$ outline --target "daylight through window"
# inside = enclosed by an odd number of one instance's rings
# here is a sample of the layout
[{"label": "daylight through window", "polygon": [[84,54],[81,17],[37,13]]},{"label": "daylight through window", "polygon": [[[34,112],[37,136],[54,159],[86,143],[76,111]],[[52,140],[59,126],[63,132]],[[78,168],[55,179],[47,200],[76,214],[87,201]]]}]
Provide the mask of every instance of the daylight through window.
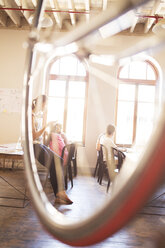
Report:
[{"label": "daylight through window", "polygon": [[154,119],[155,101],[155,88],[157,76],[155,69],[152,64],[147,61],[133,61],[133,62],[121,68],[119,72],[119,85],[118,90],[117,113],[117,120],[116,127],[117,125],[116,136],[116,143],[122,145],[131,146],[135,141],[137,145],[143,145],[148,139],[151,133],[153,126]]},{"label": "daylight through window", "polygon": [[57,121],[61,122],[63,126],[63,130],[65,131],[67,136],[70,141],[84,142],[85,132],[85,123],[87,96],[87,78],[86,69],[83,63],[75,56],[69,56],[63,57],[58,59],[51,64],[50,70],[48,92],[48,109],[47,118],[48,122],[51,121]]}]

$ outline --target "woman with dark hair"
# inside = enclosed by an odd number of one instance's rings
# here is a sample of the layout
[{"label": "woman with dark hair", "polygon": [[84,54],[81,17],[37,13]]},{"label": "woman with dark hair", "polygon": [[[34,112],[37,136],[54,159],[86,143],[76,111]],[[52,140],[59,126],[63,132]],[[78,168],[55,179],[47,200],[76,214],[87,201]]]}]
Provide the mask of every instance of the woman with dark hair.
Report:
[{"label": "woman with dark hair", "polygon": [[[32,101],[32,122],[33,144],[35,157],[38,161],[39,163],[48,168],[49,168],[50,174],[50,181],[54,192],[55,198],[55,203],[64,204],[71,204],[73,203],[68,197],[64,189],[64,181],[63,170],[61,162],[61,157],[60,157],[50,149],[42,143],[42,135],[49,124],[47,125],[46,126],[43,120],[43,114],[46,108],[47,103],[47,99],[46,95],[41,95]],[[40,117],[40,121],[39,126],[36,120],[38,116]]]}]

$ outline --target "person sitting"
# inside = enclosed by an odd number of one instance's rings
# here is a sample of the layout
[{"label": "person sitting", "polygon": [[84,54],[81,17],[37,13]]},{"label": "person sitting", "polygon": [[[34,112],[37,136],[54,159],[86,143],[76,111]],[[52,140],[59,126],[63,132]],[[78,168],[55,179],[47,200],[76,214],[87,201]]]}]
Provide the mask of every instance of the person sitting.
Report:
[{"label": "person sitting", "polygon": [[116,144],[115,144],[113,140],[113,136],[115,132],[115,127],[111,124],[110,124],[106,127],[106,131],[105,133],[101,133],[98,137],[97,141],[96,142],[96,150],[99,151],[100,151],[100,145],[104,145],[108,150],[110,147],[122,152],[125,152],[126,150],[125,148],[121,149],[120,147],[120,150]]},{"label": "person sitting", "polygon": [[[49,145],[50,149],[57,153],[60,156],[62,156],[62,152],[64,147],[68,144],[68,140],[65,133],[62,130],[62,124],[58,122],[55,122],[52,126],[51,128],[50,139]],[[64,150],[63,161],[63,165],[65,166],[67,162],[68,153],[67,149]]]},{"label": "person sitting", "polygon": [[[107,148],[108,152],[108,159],[110,160],[111,155],[110,150],[110,148],[116,148],[117,150],[117,145],[114,143],[112,138],[115,131],[115,127],[113,125],[109,124],[106,129],[106,133],[104,133],[100,134],[98,138],[96,144],[96,148],[98,152],[100,149],[100,145],[102,145]],[[103,153],[103,159],[104,161],[108,160],[106,158],[105,150]]]},{"label": "person sitting", "polygon": [[[102,144],[103,158],[103,162],[109,163],[110,164],[110,168],[109,166],[111,180],[113,180],[116,174],[117,173],[113,173],[116,172],[120,169],[121,165],[122,164],[118,165],[117,163],[117,169],[116,167],[116,163],[114,157],[115,154],[118,158],[118,164],[119,162],[119,157],[118,157],[121,152],[122,154],[122,152],[117,146],[114,142],[113,140],[113,136],[115,132],[115,128],[113,125],[109,124],[106,128],[106,132],[99,135],[99,136],[96,143],[96,150],[99,151]],[[123,156],[125,157],[124,153]],[[113,150],[114,148],[114,152]]]},{"label": "person sitting", "polygon": [[54,152],[46,146],[47,145],[42,144],[41,138],[45,130],[49,124],[49,122],[46,126],[43,121],[40,126],[39,128],[36,124],[36,118],[39,112],[40,114],[45,112],[47,103],[47,99],[46,95],[41,95],[39,96],[33,100],[32,105],[32,126],[33,144],[35,157],[41,165],[45,166],[49,168],[50,174],[50,181],[54,192],[55,198],[55,203],[64,204],[71,204],[73,203],[69,198],[66,193],[64,189],[64,175],[63,168],[61,162],[61,158]]}]

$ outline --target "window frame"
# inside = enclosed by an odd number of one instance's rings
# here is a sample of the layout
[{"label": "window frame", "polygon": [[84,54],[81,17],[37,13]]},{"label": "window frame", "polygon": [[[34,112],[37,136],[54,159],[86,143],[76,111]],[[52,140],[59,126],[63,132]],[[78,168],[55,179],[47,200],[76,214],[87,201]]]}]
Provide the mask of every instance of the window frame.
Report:
[{"label": "window frame", "polygon": [[[68,96],[68,87],[69,81],[84,81],[86,85],[85,89],[84,104],[83,123],[82,138],[82,142],[78,142],[76,141],[74,142],[80,143],[84,146],[85,145],[86,129],[87,113],[88,97],[89,79],[89,74],[87,69],[87,65],[86,61],[79,56],[75,55],[76,54],[73,54],[69,55],[65,55],[75,57],[82,63],[85,69],[86,73],[86,75],[85,76],[69,75],[64,75],[58,74],[60,75],[54,74],[50,74],[50,71],[53,64],[54,63],[59,59],[63,57],[58,57],[52,58],[48,65],[46,73],[46,92],[48,96],[48,98],[50,98],[52,97],[48,95],[49,89],[49,81],[52,80],[65,80],[66,82],[66,88],[67,90],[64,98],[65,98],[64,114],[63,121],[63,130],[65,133],[66,129],[67,122]],[[46,120],[47,118],[47,112],[46,114]]]},{"label": "window frame", "polygon": [[[133,144],[136,138],[137,126],[137,120],[138,102],[138,91],[139,85],[150,85],[155,86],[155,90],[158,80],[158,71],[154,64],[151,61],[147,60],[142,60],[142,62],[148,63],[150,67],[151,66],[155,74],[155,80],[140,79],[122,78],[120,77],[120,73],[122,69],[125,65],[119,67],[117,75],[117,78],[119,82],[119,84],[128,84],[135,85],[135,94],[134,109],[133,124],[132,144],[120,144],[116,143],[119,146],[122,146],[130,148]],[[117,121],[118,101],[119,103],[118,94],[119,96],[118,88],[117,89],[116,105],[115,118],[115,123],[117,127]],[[116,142],[116,133],[115,135],[115,142]],[[155,92],[155,96],[156,98],[156,94]],[[131,63],[130,61],[129,65]]]}]

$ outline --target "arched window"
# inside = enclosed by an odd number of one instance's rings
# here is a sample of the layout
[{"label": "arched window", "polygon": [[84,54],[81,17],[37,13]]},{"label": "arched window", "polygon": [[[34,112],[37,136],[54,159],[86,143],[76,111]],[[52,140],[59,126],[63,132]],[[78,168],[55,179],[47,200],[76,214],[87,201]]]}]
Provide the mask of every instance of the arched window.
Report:
[{"label": "arched window", "polygon": [[66,132],[68,139],[72,141],[75,141],[84,143],[85,135],[86,112],[87,102],[87,85],[88,79],[87,75],[86,68],[83,62],[79,60],[76,56],[72,55],[59,58],[51,63],[49,71],[48,94],[48,110],[47,117],[48,121],[58,121],[62,123],[64,132]]},{"label": "arched window", "polygon": [[153,126],[153,122],[155,107],[155,92],[156,88],[157,72],[154,66],[148,61],[132,61],[132,62],[120,68],[118,76],[119,82],[118,92],[117,107],[117,119],[116,124],[117,128],[116,133],[116,143],[122,145],[131,146],[135,142],[139,145],[144,145],[151,133]]}]

